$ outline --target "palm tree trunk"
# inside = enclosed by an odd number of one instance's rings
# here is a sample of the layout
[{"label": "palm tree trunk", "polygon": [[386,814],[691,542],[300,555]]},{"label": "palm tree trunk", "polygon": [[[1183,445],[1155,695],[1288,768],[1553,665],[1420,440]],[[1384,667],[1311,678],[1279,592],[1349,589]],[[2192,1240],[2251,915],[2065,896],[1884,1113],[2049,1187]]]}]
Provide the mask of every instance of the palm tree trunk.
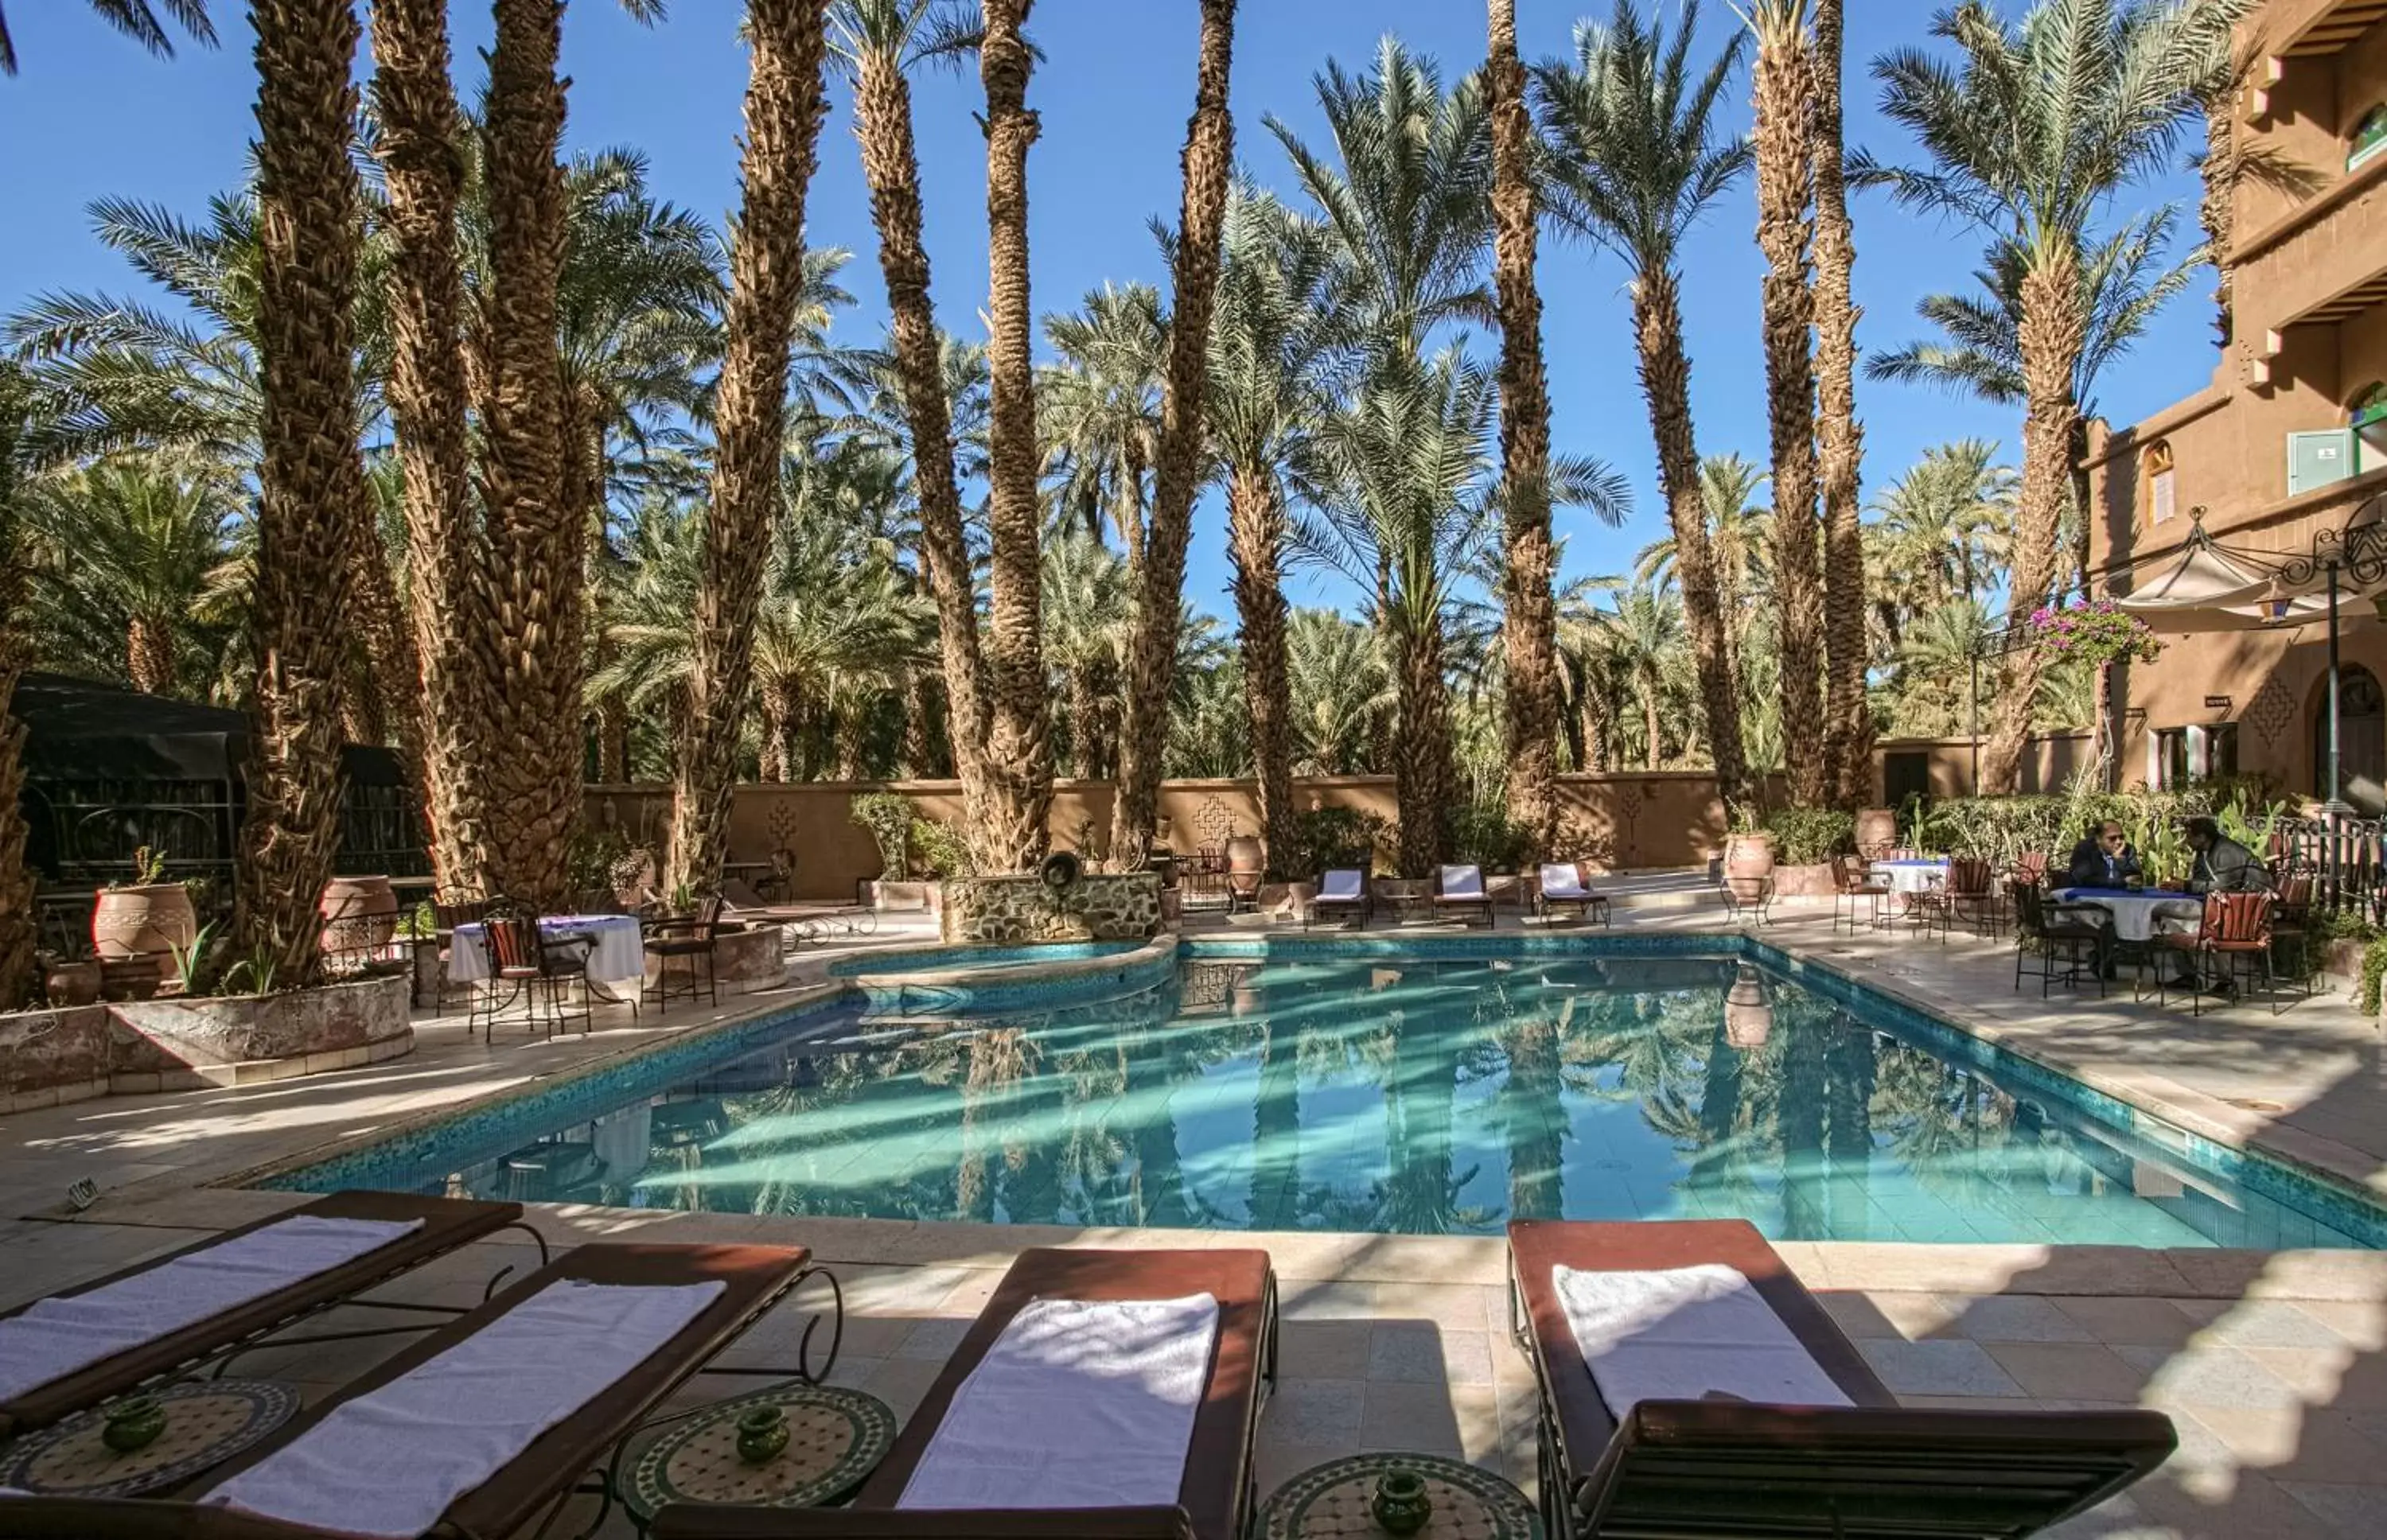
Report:
[{"label": "palm tree trunk", "polygon": [[170,693],[175,680],[176,638],[170,620],[154,615],[134,614],[127,626],[126,655],[128,673],[134,689],[148,694]]},{"label": "palm tree trunk", "polygon": [[954,435],[932,305],[909,83],[896,60],[867,51],[859,60],[853,108],[889,300],[890,348],[902,385],[912,446],[920,529],[920,559],[937,606],[947,716],[945,738],[964,792],[966,827],[977,827],[984,819],[985,754],[991,714],[954,462]]},{"label": "palm tree trunk", "polygon": [[564,903],[569,886],[565,852],[581,812],[583,511],[564,493],[563,385],[557,349],[557,292],[564,246],[563,171],[557,158],[565,113],[563,84],[557,75],[562,0],[497,0],[486,113],[486,178],[488,189],[490,290],[484,313],[489,376],[483,410],[482,491],[488,521],[487,618],[499,682],[485,774],[489,882],[494,890],[542,906]]},{"label": "palm tree trunk", "polygon": [[760,681],[759,694],[762,726],[759,774],[762,780],[775,784],[794,778],[793,738],[798,703],[797,692],[791,682],[780,676],[766,674]]},{"label": "palm tree trunk", "polygon": [[980,869],[996,872],[1030,869],[1048,847],[1053,762],[1041,643],[1040,495],[1032,350],[1033,322],[1029,259],[1027,158],[1039,131],[1039,117],[1024,102],[1033,58],[1021,32],[1033,0],[992,0],[985,6],[980,57],[988,147],[990,449],[991,618],[987,658],[993,709],[986,742],[984,806],[970,833]]},{"label": "palm tree trunk", "polygon": [[31,997],[36,975],[33,883],[23,861],[30,829],[21,811],[26,726],[10,713],[15,688],[31,659],[25,625],[28,577],[18,541],[17,494],[19,437],[26,419],[18,372],[10,366],[0,363],[0,1010],[15,1010]]},{"label": "palm tree trunk", "polygon": [[[1675,547],[1674,571],[1681,585],[1714,770],[1728,817],[1753,803],[1743,745],[1739,702],[1725,615],[1721,612],[1688,388],[1690,366],[1683,346],[1683,322],[1675,274],[1662,268],[1644,271],[1634,283],[1635,314],[1639,375],[1648,408]],[[1594,757],[1604,764],[1604,752],[1595,747]]]},{"label": "palm tree trunk", "polygon": [[1643,710],[1645,738],[1645,767],[1651,770],[1661,769],[1663,763],[1662,727],[1660,708],[1660,693],[1655,680],[1644,679],[1639,689]]},{"label": "palm tree trunk", "polygon": [[1815,389],[1810,335],[1815,310],[1809,262],[1811,161],[1807,123],[1813,86],[1800,0],[1774,0],[1759,10],[1759,52],[1755,70],[1755,154],[1759,211],[1758,242],[1768,265],[1762,290],[1774,507],[1775,587],[1779,608],[1779,698],[1790,799],[1798,806],[1821,806],[1830,792],[1822,681],[1824,612],[1816,524]]},{"label": "palm tree trunk", "polygon": [[420,689],[421,786],[435,872],[442,889],[486,891],[480,795],[485,776],[471,756],[495,740],[489,673],[468,665],[489,623],[479,615],[477,534],[468,499],[467,395],[461,345],[463,295],[457,246],[457,211],[464,172],[461,118],[452,91],[446,0],[376,0],[373,8],[374,96],[395,250],[389,295],[392,364],[387,386],[402,473],[410,585],[408,622]]},{"label": "palm tree trunk", "polygon": [[1854,246],[1847,199],[1842,107],[1843,0],[1817,0],[1815,29],[1813,172],[1817,216],[1815,241],[1818,398],[1828,661],[1826,700],[1834,804],[1850,812],[1872,800],[1874,729],[1866,690],[1868,656],[1860,480],[1863,429],[1856,415],[1854,390],[1856,308],[1851,296]]},{"label": "palm tree trunk", "polygon": [[751,55],[744,114],[741,217],[733,251],[725,358],[718,385],[717,440],[689,682],[690,729],[676,761],[667,884],[710,892],[718,887],[726,853],[738,751],[751,696],[754,625],[778,498],[792,333],[802,284],[806,194],[816,164],[818,130],[827,107],[823,83],[826,0],[748,0],[746,30]]},{"label": "palm tree trunk", "polygon": [[1118,870],[1141,870],[1147,865],[1156,832],[1193,509],[1206,462],[1205,415],[1211,318],[1219,275],[1225,208],[1233,159],[1233,129],[1229,99],[1236,0],[1202,0],[1195,107],[1182,151],[1181,234],[1175,253],[1174,298],[1151,526],[1136,573],[1137,597],[1130,641],[1118,782],[1113,815],[1113,860]]},{"label": "palm tree trunk", "polygon": [[1499,379],[1506,546],[1503,596],[1504,714],[1509,816],[1526,835],[1534,860],[1550,852],[1557,838],[1558,720],[1560,710],[1552,578],[1556,564],[1548,480],[1550,412],[1541,341],[1541,303],[1535,283],[1536,229],[1531,163],[1534,141],[1517,44],[1514,0],[1489,0],[1487,79],[1493,158],[1496,276],[1502,346]]},{"label": "palm tree trunk", "polygon": [[[1143,493],[1143,476],[1146,467],[1140,445],[1132,437],[1124,447],[1118,473],[1114,478],[1112,519],[1119,534],[1128,568],[1132,574],[1141,571],[1145,534],[1145,522]],[[1100,515],[1094,515],[1093,537],[1100,539]]]},{"label": "palm tree trunk", "polygon": [[[2235,111],[2239,94],[2234,88],[2204,105],[2207,133],[2206,150],[2203,159],[2199,221],[2206,239],[2206,248],[2216,274],[2215,323],[2216,345],[2227,350],[2234,337],[2233,271],[2229,261],[2235,229],[2235,192],[2240,171],[2240,150]],[[2229,83],[2233,88],[2242,83],[2240,72],[2232,69]]]},{"label": "palm tree trunk", "polygon": [[353,517],[368,498],[357,440],[352,318],[361,225],[360,186],[348,149],[357,104],[350,76],[360,31],[351,0],[255,0],[259,255],[258,338],[263,398],[257,556],[250,621],[259,666],[251,713],[246,807],[235,881],[234,946],[244,954],[271,961],[279,981],[300,984],[320,966],[318,901],[332,866],[339,832],[342,631],[324,619],[346,612],[353,574],[349,541]]},{"label": "palm tree trunk", "polygon": [[907,779],[932,774],[936,758],[930,718],[933,689],[919,667],[907,665],[903,675],[903,726],[899,755],[899,775]]},{"label": "palm tree trunk", "polygon": [[2027,617],[2046,601],[2054,585],[2060,527],[2071,484],[2070,454],[2078,410],[2071,387],[2087,327],[2079,301],[2077,252],[2058,245],[2040,254],[2021,283],[2019,339],[2026,393],[2024,458],[2008,593],[2008,637],[2013,646],[1982,763],[1980,791],[1989,795],[2011,794],[2019,789],[2021,757],[2028,737],[2042,661],[2037,649],[2027,644]]},{"label": "palm tree trunk", "polygon": [[1269,473],[1241,467],[1231,473],[1227,490],[1230,541],[1240,648],[1261,833],[1270,877],[1282,880],[1305,876],[1288,869],[1296,839],[1292,768],[1293,750],[1287,637],[1288,606],[1281,586],[1286,523],[1282,490]]},{"label": "palm tree trunk", "polygon": [[1457,779],[1441,625],[1430,617],[1421,626],[1396,620],[1393,637],[1399,700],[1399,727],[1393,749],[1400,874],[1406,877],[1428,877],[1446,854],[1451,794]]}]

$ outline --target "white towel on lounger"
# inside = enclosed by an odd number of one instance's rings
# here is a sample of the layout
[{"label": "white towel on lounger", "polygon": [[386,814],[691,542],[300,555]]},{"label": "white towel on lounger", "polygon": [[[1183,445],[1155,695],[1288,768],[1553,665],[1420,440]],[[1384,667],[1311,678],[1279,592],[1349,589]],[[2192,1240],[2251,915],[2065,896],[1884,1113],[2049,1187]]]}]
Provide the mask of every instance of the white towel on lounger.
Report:
[{"label": "white towel on lounger", "polygon": [[110,1284],[74,1295],[44,1299],[0,1324],[0,1400],[9,1399],[116,1356],[346,1265],[421,1229],[423,1220],[385,1221],[296,1215],[145,1269]]},{"label": "white towel on lounger", "polygon": [[613,1285],[564,1280],[549,1285],[436,1357],[373,1392],[340,1405],[293,1442],[215,1488],[200,1500],[335,1533],[396,1540],[424,1534],[456,1499],[484,1483],[543,1433],[613,1385],[680,1332],[723,1293],[723,1281],[662,1286]]},{"label": "white towel on lounger", "polygon": [[1178,1501],[1197,1412],[1206,1391],[1219,1324],[1216,1297],[1203,1294],[1161,1301],[1036,1300],[1017,1313],[958,1391],[896,1505],[903,1508],[1080,1508],[1166,1506]]},{"label": "white towel on lounger", "polygon": [[1449,900],[1476,901],[1485,897],[1483,875],[1480,866],[1472,865],[1446,865],[1440,867],[1440,897]]},{"label": "white towel on lounger", "polygon": [[1362,874],[1355,869],[1340,869],[1325,872],[1318,896],[1320,901],[1345,902],[1357,901],[1362,897]]},{"label": "white towel on lounger", "polygon": [[1847,1407],[1852,1403],[1741,1272],[1724,1265],[1710,1264],[1673,1269],[1602,1272],[1554,1267],[1554,1282],[1581,1353],[1608,1407],[1619,1419],[1642,1400],[1699,1400],[1716,1395],[1761,1404]]},{"label": "white towel on lounger", "polygon": [[1540,868],[1539,884],[1544,899],[1567,900],[1587,899],[1591,895],[1582,882],[1579,870],[1573,864],[1543,864]]}]

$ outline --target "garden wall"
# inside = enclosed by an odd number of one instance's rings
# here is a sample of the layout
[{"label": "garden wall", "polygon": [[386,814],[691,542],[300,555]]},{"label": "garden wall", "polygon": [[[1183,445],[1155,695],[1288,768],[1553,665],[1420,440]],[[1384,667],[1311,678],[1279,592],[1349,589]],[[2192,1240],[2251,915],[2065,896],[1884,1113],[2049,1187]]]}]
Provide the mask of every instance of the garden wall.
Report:
[{"label": "garden wall", "polygon": [[[854,903],[860,883],[879,876],[880,858],[869,834],[851,822],[851,801],[864,792],[891,790],[912,798],[928,817],[957,824],[963,803],[957,781],[748,784],[737,789],[731,814],[729,860],[761,862],[777,849],[796,854],[796,898]],[[1584,857],[1610,871],[1702,865],[1722,844],[1724,822],[1712,777],[1704,772],[1624,772],[1560,777],[1566,825]],[[1161,789],[1162,838],[1175,850],[1220,846],[1230,836],[1257,832],[1256,784],[1246,779],[1170,780]],[[670,791],[663,786],[591,786],[587,792],[591,826],[621,828],[633,841],[660,849],[669,821]],[[1095,850],[1107,844],[1113,787],[1106,780],[1057,782],[1049,826],[1055,849]],[[1301,808],[1345,807],[1389,818],[1395,811],[1394,782],[1388,776],[1296,779],[1295,799]],[[1922,754],[1934,795],[1964,795],[1971,787],[1968,741],[1884,742],[1878,756]],[[2063,735],[2036,741],[2026,758],[2024,789],[2058,789],[2078,753],[2080,739]]]}]

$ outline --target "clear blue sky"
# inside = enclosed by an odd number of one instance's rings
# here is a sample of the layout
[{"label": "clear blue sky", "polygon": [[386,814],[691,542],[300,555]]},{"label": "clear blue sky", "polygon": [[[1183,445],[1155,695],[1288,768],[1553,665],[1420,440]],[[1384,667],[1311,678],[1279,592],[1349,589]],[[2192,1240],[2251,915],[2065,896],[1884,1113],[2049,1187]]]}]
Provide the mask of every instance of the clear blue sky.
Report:
[{"label": "clear blue sky", "polygon": [[[20,0],[8,7],[22,73],[0,83],[0,150],[10,160],[10,225],[0,236],[0,308],[55,288],[134,290],[128,270],[91,236],[84,206],[103,195],[137,197],[196,215],[208,194],[238,183],[250,133],[254,78],[243,6],[217,0],[223,47],[156,61],[93,19],[80,0]],[[1197,8],[1193,0],[1041,0],[1031,28],[1047,56],[1029,90],[1044,128],[1030,160],[1034,295],[1040,312],[1069,307],[1105,280],[1168,282],[1145,224],[1178,209],[1178,156],[1191,103]],[[736,131],[745,74],[733,0],[677,0],[668,23],[641,30],[606,0],[577,0],[565,21],[569,147],[637,146],[649,156],[657,193],[719,220],[735,203]],[[1623,269],[1611,259],[1546,238],[1540,271],[1558,447],[1607,459],[1632,479],[1636,510],[1619,532],[1577,518],[1566,527],[1570,572],[1617,572],[1664,526],[1645,411],[1634,377]],[[1241,160],[1266,183],[1288,186],[1282,155],[1260,118],[1272,111],[1315,144],[1324,139],[1310,78],[1329,56],[1360,69],[1388,30],[1456,77],[1482,59],[1484,15],[1475,0],[1248,0],[1238,26],[1233,94]],[[1694,237],[1686,255],[1686,305],[1700,449],[1765,457],[1753,197],[1745,180]],[[918,129],[940,320],[955,332],[976,335],[986,290],[983,140],[970,115],[983,102],[974,74],[933,73],[920,82]],[[1918,335],[1912,306],[1925,293],[1968,285],[1978,241],[1867,196],[1855,208],[1861,347],[1872,351]],[[1934,392],[1860,384],[1868,498],[1934,442],[1981,435],[2019,456],[2019,415]],[[2203,385],[2213,369],[2207,283],[2201,279],[2100,386],[2105,414],[2127,423]],[[822,169],[810,196],[812,238],[857,252],[845,278],[863,302],[845,322],[856,341],[876,340],[885,313],[858,158],[841,90],[823,137]],[[1930,8],[1923,0],[1860,0],[1850,6],[1849,141],[1901,159],[1913,146],[1878,115],[1866,64],[1885,49],[1923,41]],[[1564,51],[1577,16],[1607,16],[1609,0],[1517,0],[1527,58]],[[1197,526],[1188,588],[1196,604],[1230,615],[1222,522],[1213,502]],[[454,6],[465,94],[476,93],[489,23],[486,5]],[[1739,22],[1726,5],[1711,0],[1700,18],[1711,48]],[[2132,198],[2193,197],[2185,172]],[[1734,91],[1736,125],[1748,120],[1746,80]],[[1673,20],[1677,0],[1645,0]]]}]

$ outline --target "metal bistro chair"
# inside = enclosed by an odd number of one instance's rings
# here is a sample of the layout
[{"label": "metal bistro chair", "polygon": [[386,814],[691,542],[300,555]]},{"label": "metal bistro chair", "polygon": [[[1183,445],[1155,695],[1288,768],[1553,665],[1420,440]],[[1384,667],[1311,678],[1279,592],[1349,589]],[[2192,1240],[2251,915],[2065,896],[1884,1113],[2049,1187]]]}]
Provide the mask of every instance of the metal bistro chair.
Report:
[{"label": "metal bistro chair", "polygon": [[[701,902],[695,915],[650,921],[642,942],[646,955],[656,962],[656,980],[641,992],[657,1003],[659,1016],[667,1012],[667,1001],[676,995],[718,1005],[715,953],[724,902],[717,894]],[[676,989],[672,984],[673,963],[676,959],[683,961],[686,984]],[[701,961],[701,982],[697,967]]]},{"label": "metal bistro chair", "polygon": [[[2280,884],[2273,903],[2271,933],[2275,973],[2294,982],[2300,992],[2308,998],[2314,991],[2314,979],[2318,970],[2308,943],[2310,915],[2314,880],[2308,873],[2287,876]],[[2279,972],[2279,966],[2283,959],[2290,965],[2284,972]]]},{"label": "metal bistro chair", "polygon": [[451,890],[432,900],[434,917],[434,940],[442,959],[435,1005],[443,1009],[452,1004],[460,990],[468,1002],[485,991],[471,984],[452,986],[445,961],[451,955],[455,929],[466,924],[485,924],[497,906],[490,901]]},{"label": "metal bistro chair", "polygon": [[[2084,974],[2095,979],[2101,999],[2107,991],[2099,954],[2105,940],[2103,928],[2076,917],[2082,907],[2051,903],[2038,886],[2014,881],[2007,886],[2016,916],[2015,991],[2026,978],[2036,977],[2041,981],[2043,1000],[2057,979],[2077,986]],[[2034,958],[2040,965],[2035,973],[2025,966]]]},{"label": "metal bistro chair", "polygon": [[[584,1035],[593,1029],[593,1015],[587,993],[587,967],[596,942],[588,937],[547,937],[534,914],[518,912],[484,920],[483,935],[491,957],[491,984],[509,983],[513,987],[500,1004],[493,986],[484,997],[490,1008],[476,1017],[492,1041],[497,1020],[517,998],[525,1001],[524,1021],[538,1024],[543,1000],[548,1038],[577,1018]],[[567,984],[579,982],[580,1006],[576,1013],[566,1009]]]},{"label": "metal bistro chair", "polygon": [[1887,902],[1892,895],[1887,877],[1872,872],[1862,858],[1836,854],[1830,858],[1834,885],[1834,930],[1836,935],[1844,920],[1852,934],[1858,929],[1860,904],[1866,906],[1866,924],[1870,928],[1882,928],[1888,912]]},{"label": "metal bistro chair", "polygon": [[1969,919],[1976,934],[1995,940],[2002,933],[2004,902],[1996,887],[1990,862],[1977,857],[1962,857],[1951,860],[1947,884],[1938,897],[1946,909],[1949,926]]},{"label": "metal bistro chair", "polygon": [[[2242,971],[2250,986],[2258,971],[2270,996],[2272,1015],[2280,1014],[2281,1003],[2270,962],[2272,895],[2267,892],[2232,892],[2207,894],[2198,930],[2193,935],[2168,933],[2155,937],[2157,953],[2183,953],[2218,966],[2222,982],[2234,989]],[[2157,961],[2156,980],[2158,1006],[2167,1003],[2170,972]],[[2200,1016],[2206,991],[2201,986],[2191,995],[2191,1016]]]}]

